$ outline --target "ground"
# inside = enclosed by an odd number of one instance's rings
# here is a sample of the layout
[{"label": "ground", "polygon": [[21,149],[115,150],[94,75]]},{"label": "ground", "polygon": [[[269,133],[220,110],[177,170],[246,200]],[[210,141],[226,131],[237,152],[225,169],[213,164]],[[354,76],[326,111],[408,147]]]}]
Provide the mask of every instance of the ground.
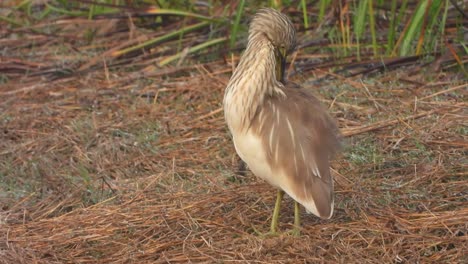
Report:
[{"label": "ground", "polygon": [[[368,74],[333,73],[333,67],[305,67],[321,59],[299,50],[289,71],[289,79],[313,91],[337,120],[344,138],[343,152],[332,162],[336,193],[335,214],[331,220],[321,220],[303,211],[301,237],[288,235],[293,223],[293,202],[287,197],[282,205],[279,236],[261,237],[253,230],[268,231],[276,190],[249,172],[242,173],[221,110],[224,89],[239,55],[211,58],[183,57],[176,63],[160,66],[154,58],[143,53],[144,60],[107,65],[106,57],[87,44],[65,35],[59,42],[44,35],[31,35],[20,39],[12,37],[0,41],[9,52],[3,55],[0,92],[0,263],[184,263],[188,262],[311,263],[317,262],[342,263],[468,263],[467,121],[466,80],[456,67],[443,67],[422,61]],[[105,51],[117,45],[102,40],[100,48]]]}]

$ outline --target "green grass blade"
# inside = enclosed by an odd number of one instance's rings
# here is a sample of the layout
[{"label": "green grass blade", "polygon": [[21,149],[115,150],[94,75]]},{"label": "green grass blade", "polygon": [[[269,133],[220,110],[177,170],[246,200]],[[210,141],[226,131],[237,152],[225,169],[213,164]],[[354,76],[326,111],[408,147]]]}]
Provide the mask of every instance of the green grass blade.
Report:
[{"label": "green grass blade", "polygon": [[88,14],[88,20],[92,20],[95,15],[95,12],[94,14],[96,7],[96,5],[92,4],[89,9]]},{"label": "green grass blade", "polygon": [[466,54],[468,54],[468,46],[464,43],[460,43],[462,47],[463,47]]},{"label": "green grass blade", "polygon": [[7,17],[5,16],[0,16],[0,21],[3,21],[15,26],[25,26],[22,23],[15,20]]},{"label": "green grass blade", "polygon": [[208,21],[218,23],[223,22],[223,20],[216,18],[209,17],[194,13],[173,9],[161,9],[154,7],[150,7],[152,8],[147,9],[145,13],[147,14],[168,15],[172,15],[197,18],[204,21]]},{"label": "green grass blade", "polygon": [[32,0],[25,0],[21,2],[16,6],[13,8],[17,9],[23,9],[21,8],[26,7],[31,4]]},{"label": "green grass blade", "polygon": [[433,51],[436,46],[437,40],[441,38],[442,34],[439,34],[439,29],[435,29],[437,24],[441,24],[445,26],[445,22],[446,16],[442,15],[442,18],[439,18],[439,15],[443,7],[443,0],[433,0],[429,8],[427,26],[426,25],[427,39],[424,44],[425,50],[429,52]]},{"label": "green grass blade", "polygon": [[361,0],[363,1],[359,1],[359,3],[356,12],[355,10],[354,23],[354,29],[355,35],[357,39],[360,39],[364,31],[365,25],[365,19],[367,14],[368,0]]},{"label": "green grass blade", "polygon": [[418,31],[421,29],[422,23],[425,17],[426,8],[428,4],[428,0],[422,0],[419,4],[414,12],[413,16],[408,27],[408,29],[405,33],[402,40],[400,51],[400,56],[406,56],[412,53],[413,42],[418,35]]},{"label": "green grass blade", "polygon": [[204,21],[191,26],[187,27],[181,29],[164,35],[147,41],[138,45],[134,46],[121,50],[115,52],[111,54],[111,56],[116,57],[120,56],[127,53],[143,48],[160,42],[165,41],[178,36],[181,34],[184,34],[201,28],[209,25],[210,24],[208,21]]},{"label": "green grass blade", "polygon": [[73,11],[59,8],[47,3],[46,2],[46,7],[50,9],[52,11],[62,14],[71,16],[84,17],[88,15],[88,13],[84,11]]},{"label": "green grass blade", "polygon": [[350,34],[349,15],[350,11],[348,7],[350,3],[340,3],[339,9],[340,15],[340,19],[338,20],[340,36],[339,42],[342,46],[341,53],[342,51],[342,56],[348,56],[349,47],[351,46],[350,39]]},{"label": "green grass blade", "polygon": [[445,0],[445,5],[444,12],[441,19],[441,24],[440,22],[438,32],[439,36],[440,46],[443,46],[441,47],[445,46],[443,45],[445,37],[445,27],[447,19],[447,16],[449,8],[449,0]]},{"label": "green grass blade", "polygon": [[327,7],[329,6],[331,1],[329,0],[320,0],[319,7],[318,23],[322,23],[323,18],[324,18]]},{"label": "green grass blade", "polygon": [[301,4],[303,13],[303,18],[304,28],[309,28],[308,16],[307,11],[307,4],[305,0],[301,0]]},{"label": "green grass blade", "polygon": [[50,14],[51,10],[47,5],[43,11],[42,11],[38,17],[38,20],[41,20],[48,16]]},{"label": "green grass blade", "polygon": [[366,23],[365,19],[367,14],[368,0],[362,0],[364,1],[359,1],[359,3],[356,10],[355,9],[354,24],[354,32],[357,43],[357,55],[359,61],[360,59],[360,40],[364,31]]},{"label": "green grass blade", "polygon": [[[188,54],[193,53],[214,45],[227,41],[227,37],[223,37],[215,39],[214,39],[200,44],[195,46],[188,49]],[[168,64],[182,57],[182,55],[186,52],[182,51],[174,55],[162,60],[159,64],[159,66],[163,66]]]},{"label": "green grass blade", "polygon": [[235,20],[233,25],[232,25],[230,37],[230,48],[233,49],[236,43],[237,35],[239,30],[240,24],[240,20],[242,16],[244,9],[245,4],[245,0],[241,0],[238,7],[236,14]]},{"label": "green grass blade", "polygon": [[373,50],[374,56],[377,56],[378,52],[377,40],[375,28],[375,20],[373,8],[373,2],[372,0],[368,0],[369,21],[370,31],[371,31],[372,43]]},{"label": "green grass blade", "polygon": [[[398,15],[395,24],[395,31],[398,26],[398,25],[402,24],[402,21],[406,13],[407,8],[408,0],[403,0],[403,1],[400,7],[399,8]],[[396,52],[399,47],[404,36],[404,34],[401,34],[398,39],[396,43],[393,46],[391,53],[392,56],[396,56]],[[406,31],[408,27],[408,25],[407,23],[403,32],[407,32]]]},{"label": "green grass blade", "polygon": [[445,21],[440,21],[438,20],[438,16],[442,8],[442,0],[432,0],[431,5],[429,11],[429,18],[430,18],[427,29],[431,32],[433,28],[437,23],[441,23],[445,24]]}]

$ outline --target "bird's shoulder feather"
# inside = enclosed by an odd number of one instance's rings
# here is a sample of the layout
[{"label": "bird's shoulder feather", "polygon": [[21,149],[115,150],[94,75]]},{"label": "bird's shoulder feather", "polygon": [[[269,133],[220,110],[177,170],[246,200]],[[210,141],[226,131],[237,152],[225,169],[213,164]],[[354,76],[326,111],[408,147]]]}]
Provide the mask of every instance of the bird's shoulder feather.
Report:
[{"label": "bird's shoulder feather", "polygon": [[318,215],[326,218],[331,217],[333,200],[333,182],[329,168],[329,160],[339,147],[339,134],[337,126],[318,99],[308,91],[295,85],[287,85],[283,90],[285,97],[277,97],[273,96],[265,98],[263,105],[259,108],[253,120],[251,128],[262,139],[263,147],[266,151],[266,157],[271,166],[278,171],[283,171],[293,185],[292,189],[299,200],[313,200],[318,211]]}]

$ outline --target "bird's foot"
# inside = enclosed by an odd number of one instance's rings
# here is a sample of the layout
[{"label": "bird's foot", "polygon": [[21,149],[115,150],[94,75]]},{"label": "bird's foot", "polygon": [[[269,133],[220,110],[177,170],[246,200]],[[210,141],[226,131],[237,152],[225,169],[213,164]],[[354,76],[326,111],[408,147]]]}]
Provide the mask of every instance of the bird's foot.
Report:
[{"label": "bird's foot", "polygon": [[253,230],[256,235],[262,238],[272,237],[279,236],[279,233],[275,230],[271,230],[268,232],[262,232],[257,229],[254,225],[251,225],[251,226]]},{"label": "bird's foot", "polygon": [[[262,238],[272,237],[276,237],[281,235],[282,233],[275,230],[271,230],[267,232],[262,232],[257,229],[254,225],[251,225],[252,230],[253,230],[256,235]],[[288,231],[284,232],[284,234],[290,235],[294,237],[300,237],[301,233],[301,228],[296,226],[294,228]]]},{"label": "bird's foot", "polygon": [[299,237],[301,232],[300,231],[300,227],[296,226],[294,226],[293,229],[292,229],[286,232],[290,235],[295,237]]}]

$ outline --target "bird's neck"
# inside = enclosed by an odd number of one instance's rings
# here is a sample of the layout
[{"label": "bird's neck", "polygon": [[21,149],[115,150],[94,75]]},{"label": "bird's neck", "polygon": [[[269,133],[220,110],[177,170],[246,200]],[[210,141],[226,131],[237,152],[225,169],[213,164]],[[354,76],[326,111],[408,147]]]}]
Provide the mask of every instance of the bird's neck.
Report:
[{"label": "bird's neck", "polygon": [[283,85],[277,77],[277,62],[274,46],[271,43],[263,34],[258,34],[253,36],[249,36],[249,42],[243,55],[226,88],[224,100],[224,107],[226,119],[231,130],[247,130],[258,109],[263,103],[267,96],[284,96],[282,89]]}]

